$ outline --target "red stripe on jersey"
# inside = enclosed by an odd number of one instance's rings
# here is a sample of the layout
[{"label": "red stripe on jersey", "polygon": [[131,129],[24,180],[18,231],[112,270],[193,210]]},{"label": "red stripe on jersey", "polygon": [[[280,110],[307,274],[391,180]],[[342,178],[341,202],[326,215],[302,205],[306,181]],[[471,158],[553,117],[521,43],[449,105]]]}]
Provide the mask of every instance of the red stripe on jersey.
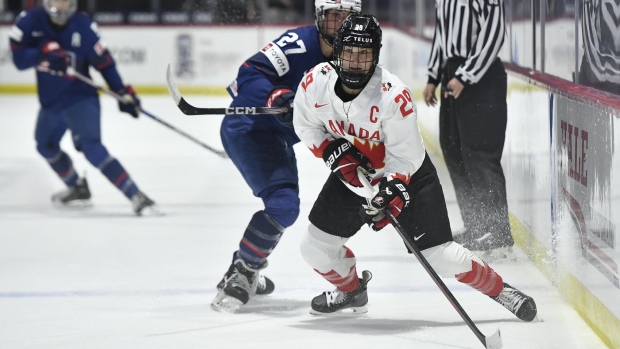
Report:
[{"label": "red stripe on jersey", "polygon": [[109,52],[106,52],[105,55],[105,61],[104,61],[96,66],[95,68],[99,71],[100,71],[112,65],[113,61],[112,57]]}]

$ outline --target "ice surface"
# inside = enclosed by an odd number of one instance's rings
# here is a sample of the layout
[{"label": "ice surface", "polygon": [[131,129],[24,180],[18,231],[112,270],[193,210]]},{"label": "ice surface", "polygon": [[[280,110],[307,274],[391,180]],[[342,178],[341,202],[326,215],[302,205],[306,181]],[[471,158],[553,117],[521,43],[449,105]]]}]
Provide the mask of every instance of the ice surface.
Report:
[{"label": "ice surface", "polygon": [[[359,348],[482,348],[480,344],[413,256],[408,255],[397,234],[390,228],[378,233],[364,228],[348,244],[358,257],[358,270],[370,269],[374,276],[369,285],[369,313],[358,317],[324,318],[308,314],[310,299],[332,287],[305,264],[299,253],[299,243],[308,223],[307,214],[327,175],[327,169],[301,145],[296,146],[300,171],[301,215],[296,224],[286,231],[265,272],[277,285],[273,295],[251,301],[240,314],[217,313],[208,306],[251,215],[262,207],[260,200],[254,198],[230,160],[221,159],[143,115],[137,120],[117,111],[116,101],[102,95],[104,145],[121,161],[140,188],[168,214],[164,217],[134,217],[129,202],[74,149],[68,136],[63,141],[63,148],[72,155],[77,171],[87,173],[95,205],[89,210],[67,211],[51,207],[50,194],[64,187],[36,152],[33,135],[38,105],[35,97],[0,95],[0,224],[0,348],[270,348],[274,349]],[[597,349],[606,347],[544,277],[517,249],[515,261],[489,261],[506,281],[535,297],[543,322],[523,323],[494,301],[453,280],[445,281],[482,332],[489,335],[501,327],[504,348],[542,349],[559,348]],[[142,98],[145,109],[218,149],[220,116],[183,116],[168,96]],[[445,189],[454,229],[462,225],[443,163],[435,162]],[[190,96],[186,100],[196,106],[227,107],[228,98],[202,98]],[[419,113],[428,113],[424,105],[418,105]]]}]

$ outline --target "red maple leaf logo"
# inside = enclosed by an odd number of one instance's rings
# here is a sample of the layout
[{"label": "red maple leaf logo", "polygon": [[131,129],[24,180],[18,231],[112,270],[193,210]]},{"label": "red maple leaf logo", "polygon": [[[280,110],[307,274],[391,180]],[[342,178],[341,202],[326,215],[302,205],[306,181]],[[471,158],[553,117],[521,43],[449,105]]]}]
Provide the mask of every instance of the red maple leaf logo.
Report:
[{"label": "red maple leaf logo", "polygon": [[384,143],[369,141],[370,140],[359,139],[356,137],[353,141],[354,146],[365,156],[369,159],[372,165],[376,169],[381,169],[385,167],[385,147]]}]

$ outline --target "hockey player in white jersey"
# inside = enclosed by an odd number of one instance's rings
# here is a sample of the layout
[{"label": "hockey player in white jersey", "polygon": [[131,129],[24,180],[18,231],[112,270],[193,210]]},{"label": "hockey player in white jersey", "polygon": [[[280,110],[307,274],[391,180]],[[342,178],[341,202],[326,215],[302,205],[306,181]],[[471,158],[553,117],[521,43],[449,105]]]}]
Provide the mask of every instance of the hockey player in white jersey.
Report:
[{"label": "hockey player in white jersey", "polygon": [[[435,169],[426,152],[417,123],[417,112],[410,89],[396,77],[378,65],[382,34],[377,19],[370,15],[352,14],[345,20],[334,41],[334,61],[317,65],[302,81],[295,97],[294,127],[301,140],[318,157],[323,159],[332,172],[326,182],[309,215],[310,225],[301,243],[301,253],[306,262],[335,287],[335,291],[325,292],[313,299],[311,303],[312,314],[330,314],[338,312],[364,313],[368,302],[367,284],[371,277],[370,272],[365,271],[358,277],[355,254],[345,244],[366,222],[376,232],[390,223],[383,210],[389,209],[435,270],[442,277],[453,278],[472,287],[495,300],[524,321],[532,321],[538,313],[533,299],[508,284],[484,261],[453,241],[444,195]],[[362,184],[358,176],[358,170],[365,174],[373,185],[378,185],[379,193],[368,201],[363,197]]]},{"label": "hockey player in white jersey", "polygon": [[228,115],[223,119],[220,132],[222,143],[227,153],[256,197],[261,197],[264,208],[254,213],[244,231],[237,249],[233,254],[230,266],[217,286],[218,293],[211,304],[214,309],[235,312],[256,295],[267,295],[275,290],[275,283],[262,273],[268,265],[268,258],[277,246],[287,228],[293,225],[298,217],[300,205],[297,162],[293,145],[299,142],[292,125],[294,111],[292,107],[295,93],[305,73],[317,64],[331,59],[333,39],[343,20],[351,13],[361,12],[362,0],[315,0],[315,25],[288,30],[243,63],[236,78],[227,90],[233,99],[231,107],[253,107],[263,105],[268,107],[285,106],[290,109],[287,113],[273,117],[261,115]]}]

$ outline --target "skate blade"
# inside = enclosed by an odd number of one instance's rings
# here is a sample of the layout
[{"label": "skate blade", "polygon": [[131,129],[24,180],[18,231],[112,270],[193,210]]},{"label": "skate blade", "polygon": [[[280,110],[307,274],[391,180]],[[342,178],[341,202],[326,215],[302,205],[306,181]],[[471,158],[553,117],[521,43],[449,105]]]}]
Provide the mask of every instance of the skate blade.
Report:
[{"label": "skate blade", "polygon": [[62,201],[52,200],[54,207],[61,209],[73,210],[77,210],[91,208],[93,205],[90,199],[86,199],[84,200],[75,200],[65,203],[60,202]]},{"label": "skate blade", "polygon": [[368,312],[367,306],[362,306],[358,307],[352,307],[343,309],[335,312],[329,313],[320,312],[313,309],[310,309],[310,314],[320,316],[355,316],[365,314]]},{"label": "skate blade", "polygon": [[135,214],[138,216],[147,216],[154,217],[161,216],[165,216],[165,213],[158,208],[157,206],[153,205],[146,207],[143,209],[138,213]]},{"label": "skate blade", "polygon": [[211,304],[212,309],[216,310],[216,311],[233,313],[237,312],[243,303],[239,300],[233,297],[231,297],[220,291],[213,300]]}]

